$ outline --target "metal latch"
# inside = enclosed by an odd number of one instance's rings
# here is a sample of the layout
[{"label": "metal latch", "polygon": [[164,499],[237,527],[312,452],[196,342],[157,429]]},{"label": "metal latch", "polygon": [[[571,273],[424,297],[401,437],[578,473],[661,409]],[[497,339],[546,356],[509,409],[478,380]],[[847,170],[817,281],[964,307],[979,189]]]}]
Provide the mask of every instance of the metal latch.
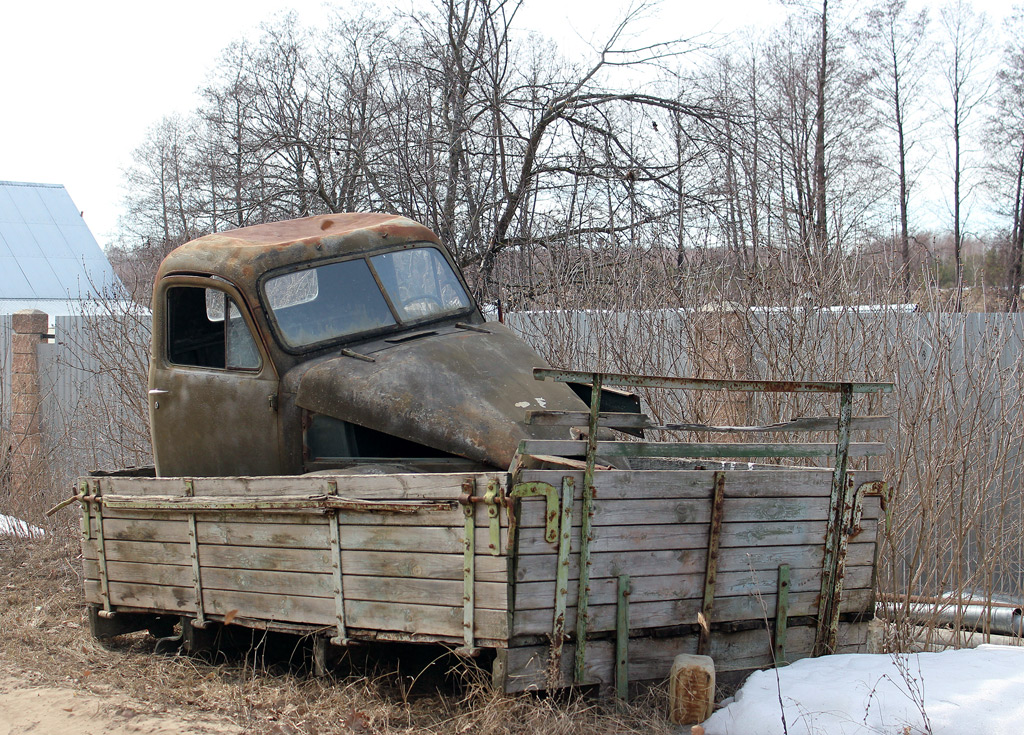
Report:
[{"label": "metal latch", "polygon": [[559,490],[549,483],[543,482],[527,482],[516,484],[510,494],[510,498],[539,497],[546,497],[545,528],[545,540],[549,543],[554,543],[558,541],[559,520]]},{"label": "metal latch", "polygon": [[488,483],[487,489],[483,497],[472,495],[470,484],[464,485],[464,493],[459,497],[459,502],[465,506],[467,517],[472,513],[472,503],[483,503],[487,508],[489,523],[489,550],[492,555],[497,556],[501,554],[499,505],[506,503],[505,498],[500,495],[501,485],[497,479],[491,479]]}]

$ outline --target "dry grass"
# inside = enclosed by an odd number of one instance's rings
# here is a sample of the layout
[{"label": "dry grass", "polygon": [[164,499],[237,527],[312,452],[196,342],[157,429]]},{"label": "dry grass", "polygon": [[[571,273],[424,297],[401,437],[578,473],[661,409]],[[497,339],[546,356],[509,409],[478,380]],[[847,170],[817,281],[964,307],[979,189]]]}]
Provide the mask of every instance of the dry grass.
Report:
[{"label": "dry grass", "polygon": [[575,695],[548,698],[536,695],[507,696],[490,691],[480,673],[462,669],[446,677],[417,676],[417,671],[381,671],[317,679],[280,664],[255,665],[249,656],[213,665],[192,657],[155,655],[154,639],[143,633],[120,637],[109,645],[100,645],[89,636],[81,592],[82,575],[77,540],[61,537],[27,542],[0,536],[0,672],[39,684],[66,686],[103,695],[119,693],[156,712],[173,709],[230,720],[249,732],[271,735],[335,733],[468,733],[487,735],[542,732],[553,735],[641,732],[650,735],[674,732],[665,717],[664,691],[654,689],[636,704],[617,710],[609,704]]}]

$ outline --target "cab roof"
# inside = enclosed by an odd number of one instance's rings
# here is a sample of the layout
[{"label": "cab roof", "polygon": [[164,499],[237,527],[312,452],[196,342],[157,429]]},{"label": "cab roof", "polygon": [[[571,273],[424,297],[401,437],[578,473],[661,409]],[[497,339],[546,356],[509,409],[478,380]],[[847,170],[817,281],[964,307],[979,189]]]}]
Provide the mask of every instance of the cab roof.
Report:
[{"label": "cab roof", "polygon": [[372,213],[338,213],[258,225],[206,235],[176,248],[161,263],[157,278],[176,273],[205,273],[217,275],[244,287],[250,284],[264,272],[292,264],[377,250],[407,243],[425,241],[440,245],[440,241],[430,229],[412,220],[398,215]]}]

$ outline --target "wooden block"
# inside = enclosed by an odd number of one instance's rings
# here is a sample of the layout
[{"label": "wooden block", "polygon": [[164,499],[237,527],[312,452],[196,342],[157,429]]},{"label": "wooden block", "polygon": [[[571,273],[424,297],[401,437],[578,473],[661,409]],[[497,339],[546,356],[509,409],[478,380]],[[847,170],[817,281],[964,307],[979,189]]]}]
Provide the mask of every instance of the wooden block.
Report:
[{"label": "wooden block", "polygon": [[708,656],[693,654],[681,654],[675,657],[669,677],[669,720],[678,725],[687,725],[698,724],[709,718],[713,710],[715,698],[715,667],[713,659]]}]

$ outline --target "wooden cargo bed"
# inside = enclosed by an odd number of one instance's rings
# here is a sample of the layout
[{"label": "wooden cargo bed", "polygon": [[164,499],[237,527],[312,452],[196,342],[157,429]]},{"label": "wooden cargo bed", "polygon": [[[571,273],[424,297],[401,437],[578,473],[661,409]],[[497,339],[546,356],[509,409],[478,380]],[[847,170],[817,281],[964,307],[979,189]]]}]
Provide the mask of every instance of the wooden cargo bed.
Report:
[{"label": "wooden cargo bed", "polygon": [[[886,488],[878,472],[845,470],[851,413],[846,405],[846,432],[837,418],[838,442],[815,450],[837,458],[837,467],[809,468],[706,462],[707,469],[662,463],[671,469],[602,469],[596,458],[617,454],[635,457],[692,457],[693,446],[660,442],[598,442],[597,428],[627,420],[600,412],[595,400],[584,453],[574,442],[525,442],[511,472],[273,477],[177,478],[91,477],[80,480],[86,600],[105,621],[127,613],[182,615],[198,626],[224,623],[307,633],[341,646],[351,641],[393,640],[444,643],[470,654],[481,648],[495,649],[494,684],[507,691],[586,684],[617,685],[621,693],[629,680],[665,678],[677,653],[711,654],[719,671],[743,671],[819,653],[863,650],[873,609],[876,542]],[[736,456],[738,445],[714,444],[721,456]]]}]

